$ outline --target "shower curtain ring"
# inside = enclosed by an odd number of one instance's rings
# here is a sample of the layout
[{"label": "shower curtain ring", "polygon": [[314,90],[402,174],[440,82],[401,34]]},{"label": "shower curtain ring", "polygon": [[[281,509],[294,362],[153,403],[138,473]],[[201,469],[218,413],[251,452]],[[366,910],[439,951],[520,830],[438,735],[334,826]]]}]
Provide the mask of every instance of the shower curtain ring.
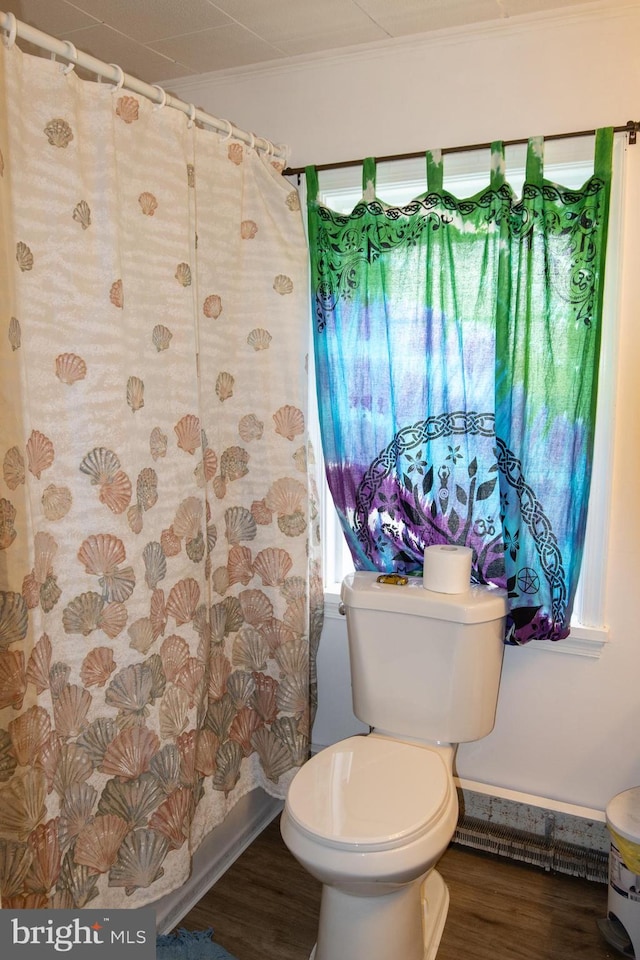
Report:
[{"label": "shower curtain ring", "polygon": [[165,90],[160,86],[156,84],[152,84],[153,88],[159,91],[160,98],[156,103],[155,101],[153,109],[156,110],[162,109],[166,105],[167,99],[167,94]]},{"label": "shower curtain ring", "polygon": [[195,105],[191,103],[187,105],[189,106],[188,115],[188,121],[187,125],[190,129],[192,127],[194,122],[196,110]]},{"label": "shower curtain ring", "polygon": [[125,75],[122,67],[114,63],[108,64],[115,69],[118,73],[118,79],[115,84],[111,92],[115,93],[121,90],[124,84],[125,79]]},{"label": "shower curtain ring", "polygon": [[228,129],[226,135],[222,138],[221,142],[224,143],[228,141],[231,138],[233,130],[233,126],[231,122],[227,119],[220,119],[220,123],[226,124]]},{"label": "shower curtain ring", "polygon": [[11,11],[6,15],[9,21],[7,36],[2,38],[4,45],[9,49],[14,46],[17,35],[17,20],[15,16]]},{"label": "shower curtain ring", "polygon": [[68,50],[68,54],[65,55],[69,61],[65,67],[63,67],[62,72],[65,76],[72,72],[75,68],[78,57],[78,50],[72,42],[68,40],[64,42]]},{"label": "shower curtain ring", "polygon": [[249,132],[250,140],[248,145],[250,150],[253,151],[255,148],[256,139],[254,134],[251,132]]}]

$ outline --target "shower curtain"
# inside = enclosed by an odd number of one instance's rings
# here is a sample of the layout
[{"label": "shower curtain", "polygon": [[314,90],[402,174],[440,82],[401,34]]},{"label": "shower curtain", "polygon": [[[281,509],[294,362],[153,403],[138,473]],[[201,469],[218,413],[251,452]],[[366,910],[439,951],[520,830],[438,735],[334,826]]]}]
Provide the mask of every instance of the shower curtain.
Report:
[{"label": "shower curtain", "polygon": [[0,46],[1,347],[0,352],[0,889],[3,907],[142,906],[180,886],[189,875],[191,853],[241,796],[258,786],[281,798],[297,766],[306,759],[314,698],[314,658],[323,609],[314,492],[307,468],[307,257],[298,198],[271,158],[111,84],[83,80],[54,62]]}]

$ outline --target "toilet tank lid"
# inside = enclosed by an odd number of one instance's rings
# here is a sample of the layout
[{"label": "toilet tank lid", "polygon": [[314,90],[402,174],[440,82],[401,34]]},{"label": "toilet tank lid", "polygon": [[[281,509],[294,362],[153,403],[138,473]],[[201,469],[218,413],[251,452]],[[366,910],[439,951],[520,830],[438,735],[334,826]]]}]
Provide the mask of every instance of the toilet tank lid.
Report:
[{"label": "toilet tank lid", "polygon": [[346,608],[357,608],[402,613],[421,617],[445,620],[467,624],[486,622],[501,619],[507,614],[506,590],[490,585],[471,585],[465,594],[443,594],[424,589],[422,578],[409,578],[407,585],[402,586],[377,582],[379,571],[357,571],[346,576],[342,582],[341,598]]}]

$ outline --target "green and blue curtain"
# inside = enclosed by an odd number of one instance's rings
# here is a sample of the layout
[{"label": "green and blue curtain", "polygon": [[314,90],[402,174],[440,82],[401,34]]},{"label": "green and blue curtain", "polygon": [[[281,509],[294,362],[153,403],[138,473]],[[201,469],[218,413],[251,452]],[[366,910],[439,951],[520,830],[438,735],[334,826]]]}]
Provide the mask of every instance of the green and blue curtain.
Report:
[{"label": "green and blue curtain", "polygon": [[321,430],[327,479],[356,568],[420,573],[425,546],[439,543],[471,546],[473,553],[473,581],[506,587],[510,601],[505,641],[516,644],[567,637],[583,549],[592,461],[613,134],[609,127],[596,132],[593,176],[577,191],[544,179],[542,137],[529,140],[524,188],[520,200],[506,181],[503,144],[492,144],[489,186],[471,198],[459,199],[443,189],[442,154],[426,153],[427,191],[406,206],[390,206],[375,197],[375,161],[363,163],[363,199],[345,216],[319,203],[317,170],[306,169],[316,370]]}]

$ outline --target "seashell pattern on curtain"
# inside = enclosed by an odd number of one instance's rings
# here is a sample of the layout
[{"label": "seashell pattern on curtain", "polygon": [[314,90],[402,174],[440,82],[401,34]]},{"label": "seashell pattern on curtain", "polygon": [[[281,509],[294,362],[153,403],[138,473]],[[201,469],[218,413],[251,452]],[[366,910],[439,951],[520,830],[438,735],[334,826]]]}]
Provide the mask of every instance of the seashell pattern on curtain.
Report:
[{"label": "seashell pattern on curtain", "polygon": [[62,71],[59,64],[0,46],[0,220],[0,465],[0,892],[3,907],[142,906],[184,883],[194,849],[242,795],[257,787],[282,798],[297,767],[306,760],[315,699],[315,654],[323,614],[315,494],[307,469],[307,271],[304,235],[297,196],[270,158],[191,123],[181,113]]}]

